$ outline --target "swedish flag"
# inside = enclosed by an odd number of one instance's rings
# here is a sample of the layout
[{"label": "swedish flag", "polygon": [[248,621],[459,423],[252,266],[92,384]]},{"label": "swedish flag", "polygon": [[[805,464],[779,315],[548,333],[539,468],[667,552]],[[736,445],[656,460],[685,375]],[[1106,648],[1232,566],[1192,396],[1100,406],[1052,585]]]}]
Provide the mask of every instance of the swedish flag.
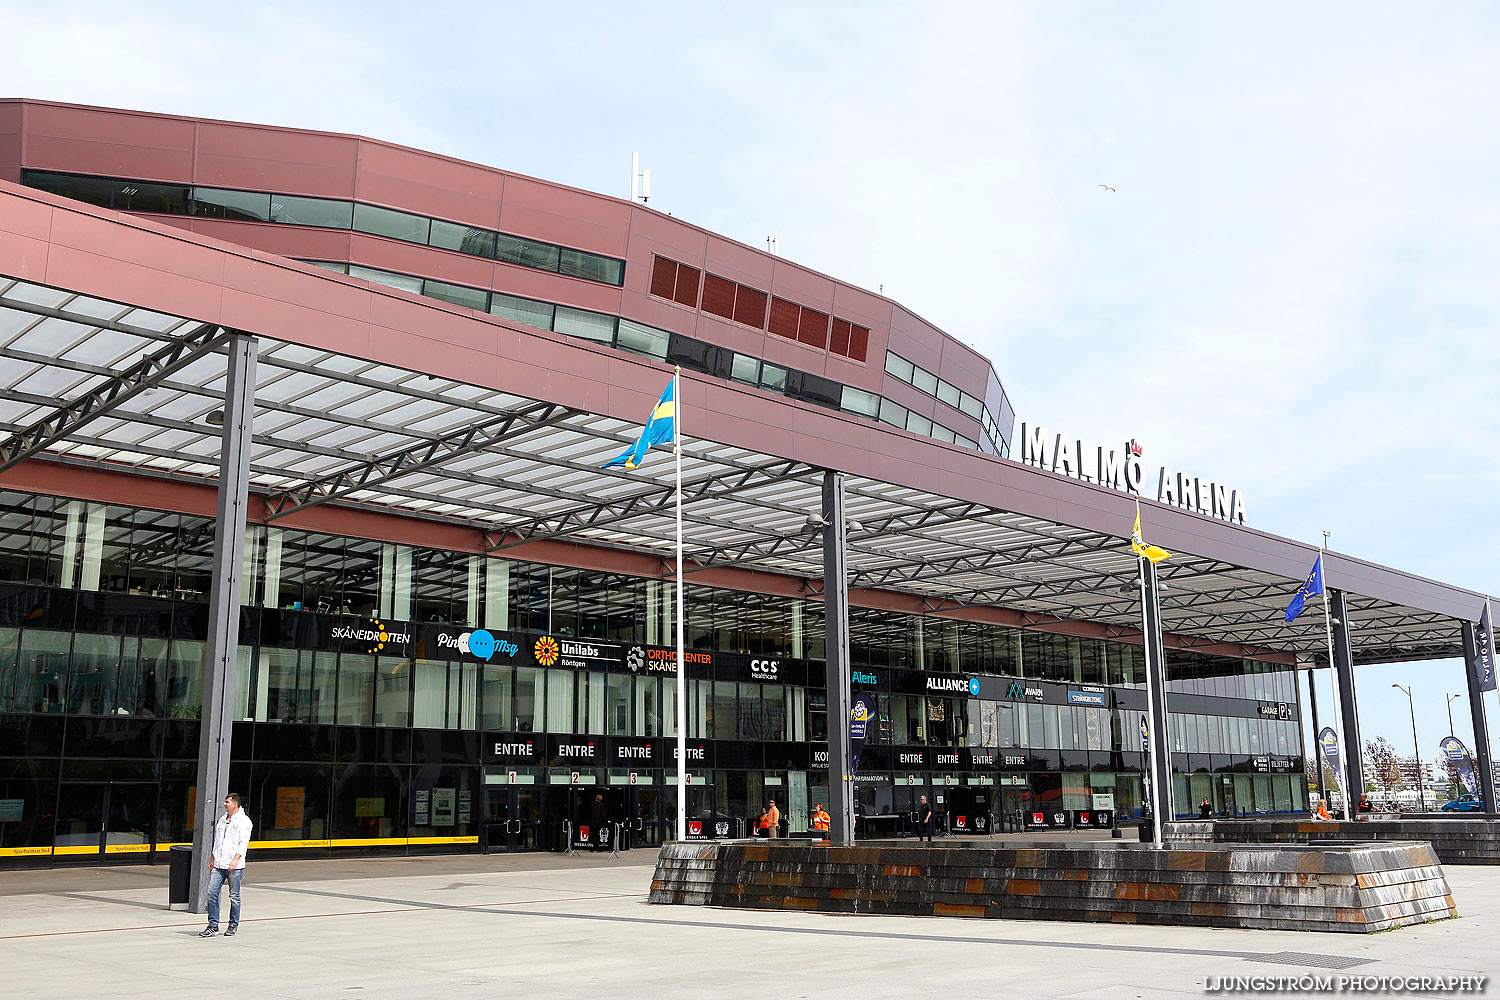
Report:
[{"label": "swedish flag", "polygon": [[1301,612],[1307,597],[1324,594],[1324,586],[1320,553],[1306,581],[1294,596],[1285,611],[1285,621],[1290,624]]},{"label": "swedish flag", "polygon": [[649,449],[656,445],[676,441],[675,388],[677,380],[674,376],[665,389],[635,444],[600,467],[605,468],[621,465],[633,469],[640,465]]}]

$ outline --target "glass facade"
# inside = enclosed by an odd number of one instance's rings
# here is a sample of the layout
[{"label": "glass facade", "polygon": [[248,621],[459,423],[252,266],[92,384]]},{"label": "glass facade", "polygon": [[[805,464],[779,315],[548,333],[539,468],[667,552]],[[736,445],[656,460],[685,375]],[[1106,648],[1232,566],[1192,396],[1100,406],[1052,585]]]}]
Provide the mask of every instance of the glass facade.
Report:
[{"label": "glass facade", "polygon": [[624,260],[363,203],[261,192],[157,184],[125,179],[96,177],[29,170],[23,172],[22,182],[28,186],[92,204],[123,211],[197,215],[207,217],[349,230],[425,245],[617,286],[623,284]]},{"label": "glass facade", "polygon": [[[174,187],[126,180],[29,170],[23,172],[23,183],[40,190],[114,209],[351,230],[610,284],[623,285],[623,260],[363,203],[207,187]],[[760,360],[691,338],[605,314],[417,276],[339,262],[307,260],[316,266],[530,325],[662,360],[704,373],[742,382],[979,451],[981,443],[882,397],[822,377],[768,365],[762,376]],[[886,370],[983,423],[992,453],[1009,456],[996,418],[975,398],[887,351]],[[835,342],[849,322],[834,318]]]},{"label": "glass facade", "polygon": [[[961,390],[894,352],[887,350],[885,368],[887,373],[948,405],[953,409],[979,420],[983,426],[990,448],[984,449],[1008,458],[1009,450],[1002,429],[995,416],[979,399]],[[944,440],[954,441],[954,433],[941,425],[911,413],[902,407],[886,399],[879,415],[880,419],[895,426],[911,429],[912,418],[931,425],[931,429],[922,432]],[[959,443],[975,448],[980,446],[957,435]],[[1005,409],[1008,405],[1002,398],[1001,409]]]},{"label": "glass facade", "polygon": [[[675,812],[676,660],[671,582],[261,525],[248,531],[235,695],[233,787],[246,793],[260,849],[469,849],[480,840],[517,850],[558,847],[564,823],[596,793],[608,794],[612,817],[641,825],[637,836],[653,843]],[[187,839],[193,810],[212,521],[204,517],[0,490],[0,817],[0,859],[150,852]],[[854,688],[874,709],[855,787],[868,831],[901,830],[919,794],[931,794],[950,817],[985,815],[998,824],[1032,807],[1090,810],[1108,794],[1123,818],[1139,812],[1144,671],[1140,648],[1128,644],[854,607],[850,619]],[[776,796],[798,830],[827,791],[822,602],[696,586],[687,592],[687,732],[692,816],[733,828]],[[1305,809],[1295,676],[1288,665],[1172,650],[1168,652],[1178,812],[1192,814],[1204,796],[1219,814]],[[490,655],[469,640],[482,628],[494,639]]]}]

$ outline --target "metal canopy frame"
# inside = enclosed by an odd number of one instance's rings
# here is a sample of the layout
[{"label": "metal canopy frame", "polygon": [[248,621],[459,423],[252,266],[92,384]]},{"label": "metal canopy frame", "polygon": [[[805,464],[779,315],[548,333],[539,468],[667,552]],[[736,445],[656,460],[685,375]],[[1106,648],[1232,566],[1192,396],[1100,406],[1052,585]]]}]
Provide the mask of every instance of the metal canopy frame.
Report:
[{"label": "metal canopy frame", "polygon": [[[656,455],[634,471],[598,467],[636,437],[639,425],[558,404],[261,336],[249,472],[251,490],[264,496],[268,519],[284,519],[318,504],[354,506],[471,527],[487,552],[504,554],[533,543],[559,540],[668,558],[673,548],[671,461]],[[226,332],[185,318],[0,277],[0,433],[8,433],[7,465],[26,457],[204,484],[218,475],[221,432],[205,418],[225,406]],[[1140,634],[1138,563],[1122,538],[912,486],[845,474],[850,587],[905,596],[939,613],[1001,608],[1039,626],[1088,621],[1119,637]],[[684,506],[689,574],[727,566],[796,577],[808,594],[820,591],[824,552],[809,518],[821,510],[824,471],[802,461],[693,437],[691,419],[684,424]],[[1239,644],[1324,663],[1321,623],[1314,614],[1287,626],[1281,609],[1302,581],[1184,552],[1159,567],[1162,628],[1185,645]],[[1461,656],[1460,626],[1451,616],[1350,593],[1347,614],[1360,663]]]}]

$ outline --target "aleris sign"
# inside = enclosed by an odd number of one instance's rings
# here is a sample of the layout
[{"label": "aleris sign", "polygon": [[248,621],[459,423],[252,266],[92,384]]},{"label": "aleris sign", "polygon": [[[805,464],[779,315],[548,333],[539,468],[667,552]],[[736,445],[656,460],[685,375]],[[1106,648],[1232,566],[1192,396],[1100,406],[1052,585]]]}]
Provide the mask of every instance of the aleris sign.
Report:
[{"label": "aleris sign", "polygon": [[[1140,496],[1145,480],[1145,466],[1142,459],[1143,448],[1133,439],[1118,450],[1051,433],[1046,427],[1022,422],[1020,429],[1020,462],[1045,470]],[[1160,466],[1157,472],[1158,502],[1241,524],[1245,523],[1245,505],[1242,493],[1206,479],[1176,472],[1167,466]]]}]

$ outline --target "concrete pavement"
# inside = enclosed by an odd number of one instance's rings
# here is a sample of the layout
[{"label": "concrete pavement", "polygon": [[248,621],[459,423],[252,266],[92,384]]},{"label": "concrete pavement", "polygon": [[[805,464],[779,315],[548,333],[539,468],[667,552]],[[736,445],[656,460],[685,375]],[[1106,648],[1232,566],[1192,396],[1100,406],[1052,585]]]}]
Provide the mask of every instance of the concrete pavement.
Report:
[{"label": "concrete pavement", "polygon": [[10,872],[0,875],[0,972],[7,998],[202,997],[228,990],[239,996],[299,998],[376,997],[683,997],[871,998],[887,996],[1145,998],[1203,995],[1205,977],[1329,975],[1487,975],[1500,969],[1492,933],[1500,914],[1500,869],[1447,867],[1462,918],[1373,936],[1036,922],[768,913],[646,905],[653,854],[639,850],[620,859],[526,855],[252,863],[244,885],[245,917],[236,939],[197,939],[203,917],[166,909],[166,867]]}]

